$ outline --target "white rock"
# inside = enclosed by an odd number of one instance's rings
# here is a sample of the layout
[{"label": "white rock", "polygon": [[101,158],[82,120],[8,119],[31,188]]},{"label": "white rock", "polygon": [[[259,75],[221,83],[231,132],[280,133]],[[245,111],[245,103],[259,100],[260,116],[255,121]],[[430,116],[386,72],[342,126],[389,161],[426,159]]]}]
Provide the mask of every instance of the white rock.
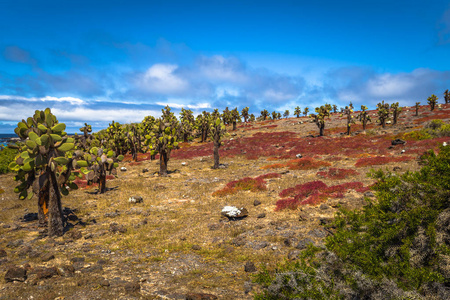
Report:
[{"label": "white rock", "polygon": [[444,143],[442,144],[444,147],[448,145],[446,142],[442,142]]},{"label": "white rock", "polygon": [[302,154],[298,153],[300,154],[296,154],[296,158],[302,158]]},{"label": "white rock", "polygon": [[402,154],[406,152],[405,150],[401,150],[401,152]]},{"label": "white rock", "polygon": [[127,171],[128,170],[124,167],[122,167],[121,166],[120,171],[125,172],[123,171]]},{"label": "white rock", "polygon": [[143,198],[139,196],[133,196],[128,199],[129,202],[134,204],[137,203],[141,203],[143,202]]},{"label": "white rock", "polygon": [[248,213],[247,209],[243,208],[238,208],[234,206],[226,206],[222,209],[221,214],[229,218],[239,218],[244,217],[248,215]]},{"label": "white rock", "polygon": [[182,162],[181,164],[182,166],[186,166],[188,164],[186,162]]}]

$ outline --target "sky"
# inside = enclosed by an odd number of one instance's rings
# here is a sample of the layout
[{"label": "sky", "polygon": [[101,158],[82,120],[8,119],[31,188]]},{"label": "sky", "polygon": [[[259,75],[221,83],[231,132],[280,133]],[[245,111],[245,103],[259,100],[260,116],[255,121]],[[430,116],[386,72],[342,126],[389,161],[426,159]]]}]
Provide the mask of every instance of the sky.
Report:
[{"label": "sky", "polygon": [[248,107],[258,117],[261,110],[293,113],[296,106],[313,108],[328,103],[342,107],[352,102],[356,108],[366,104],[370,109],[383,100],[411,106],[419,101],[424,105],[428,96],[436,94],[442,104],[443,92],[450,87],[450,1],[324,0],[297,1],[235,0],[220,1],[150,0],[94,0],[0,0],[0,133],[13,133],[18,121],[33,115],[35,111],[50,107],[60,122],[65,122],[69,133],[75,132],[87,122],[95,131],[107,127],[112,120],[122,123],[141,122],[147,114],[159,117],[164,106],[169,105],[176,114],[184,107],[198,114],[205,110]]}]

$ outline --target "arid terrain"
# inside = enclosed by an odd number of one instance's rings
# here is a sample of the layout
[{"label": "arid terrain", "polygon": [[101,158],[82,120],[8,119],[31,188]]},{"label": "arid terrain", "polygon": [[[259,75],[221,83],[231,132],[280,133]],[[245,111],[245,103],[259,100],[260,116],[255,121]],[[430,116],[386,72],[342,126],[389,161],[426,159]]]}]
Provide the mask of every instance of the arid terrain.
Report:
[{"label": "arid terrain", "polygon": [[[220,151],[221,168],[213,170],[213,143],[185,142],[172,153],[168,164],[169,176],[158,177],[159,160],[151,160],[143,153],[135,163],[128,157],[119,165],[127,169],[119,172],[118,177],[107,181],[107,193],[98,194],[96,186],[81,187],[62,199],[67,221],[66,232],[62,237],[49,238],[44,228],[37,226],[37,198],[21,201],[13,191],[15,184],[12,173],[0,175],[0,299],[252,299],[260,287],[251,280],[263,265],[272,270],[286,259],[293,260],[310,242],[320,247],[333,230],[326,226],[340,208],[359,209],[368,201],[376,201],[376,196],[369,188],[375,181],[366,175],[372,169],[381,168],[400,173],[418,169],[417,157],[428,149],[434,149],[444,142],[450,143],[450,136],[418,139],[416,133],[434,119],[440,119],[448,124],[450,120],[450,105],[442,105],[433,111],[422,105],[416,117],[414,108],[404,108],[396,125],[388,124],[385,129],[375,123],[377,111],[370,111],[373,121],[364,132],[360,122],[352,126],[351,136],[346,135],[346,119],[338,113],[327,119],[323,138],[318,136],[318,128],[308,117],[280,119],[239,125],[236,131],[229,130]],[[318,181],[330,188],[328,193],[293,206],[287,199],[295,186]],[[249,215],[231,220],[220,213],[225,206],[244,207]],[[6,280],[5,274],[16,267],[18,280]],[[391,145],[394,139],[404,139],[405,144]],[[142,202],[130,203],[129,197],[142,198]]]}]

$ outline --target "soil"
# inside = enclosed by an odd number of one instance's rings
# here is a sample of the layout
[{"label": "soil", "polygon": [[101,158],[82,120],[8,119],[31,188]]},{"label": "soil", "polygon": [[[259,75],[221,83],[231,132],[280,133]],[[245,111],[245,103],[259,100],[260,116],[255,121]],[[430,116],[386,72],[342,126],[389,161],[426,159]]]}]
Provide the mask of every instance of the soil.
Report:
[{"label": "soil", "polygon": [[[381,127],[372,123],[365,132],[359,124],[352,127],[352,135],[346,136],[346,118],[334,113],[326,122],[325,137],[318,137],[318,127],[306,117],[292,118],[239,125],[236,131],[230,130],[221,149],[220,169],[213,169],[213,143],[202,144],[197,140],[182,146],[174,152],[168,163],[168,177],[158,177],[159,162],[143,155],[138,162],[126,161],[119,166],[127,169],[119,172],[118,177],[107,181],[107,193],[99,194],[96,185],[72,191],[62,199],[66,223],[64,236],[48,237],[46,227],[39,227],[37,216],[37,199],[19,201],[12,188],[16,185],[11,174],[0,175],[0,299],[252,299],[260,288],[251,280],[263,267],[271,269],[286,260],[294,260],[310,243],[323,248],[326,237],[333,234],[332,218],[339,209],[360,209],[369,201],[376,201],[376,195],[370,191],[346,190],[341,197],[328,197],[313,205],[301,205],[294,209],[277,209],[280,191],[309,182],[319,180],[330,186],[351,182],[361,182],[366,188],[375,182],[365,175],[373,168],[401,173],[418,169],[417,157],[427,149],[435,149],[444,141],[450,144],[450,136],[392,146],[391,140],[403,137],[405,133],[418,130],[434,117],[450,122],[450,105],[444,105],[431,113],[428,106],[423,106],[416,118],[414,108],[404,108],[398,124]],[[227,183],[249,177],[253,178],[268,173],[277,173],[280,177],[264,179],[265,190],[241,190],[220,196],[211,195],[226,187]],[[328,162],[328,166],[303,170],[289,167],[289,161],[297,159],[297,154],[303,157]],[[392,158],[411,156],[408,160],[355,167],[356,162],[362,158],[380,156]],[[289,139],[280,138],[275,144],[270,138],[260,153],[251,153],[253,137],[283,136],[289,131]],[[238,218],[228,218],[220,213],[225,205],[246,209],[248,215]],[[343,179],[333,179],[322,175],[331,168],[356,170]],[[211,145],[208,155],[183,157],[183,151],[200,154]],[[296,146],[306,149],[304,153],[298,153]],[[324,146],[332,148],[332,152],[324,153]],[[131,196],[141,199],[129,202]],[[236,145],[243,148],[236,154]],[[358,144],[368,140],[373,144]],[[312,147],[315,142],[321,149]],[[266,167],[278,163],[278,167]]]}]

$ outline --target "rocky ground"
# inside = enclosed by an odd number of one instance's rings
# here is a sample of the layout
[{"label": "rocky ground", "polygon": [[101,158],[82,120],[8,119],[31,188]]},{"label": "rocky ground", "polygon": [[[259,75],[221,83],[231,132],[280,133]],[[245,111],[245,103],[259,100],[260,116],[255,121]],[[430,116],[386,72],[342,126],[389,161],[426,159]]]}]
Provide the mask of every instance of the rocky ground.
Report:
[{"label": "rocky ground", "polygon": [[[377,201],[372,191],[359,192],[352,189],[345,192],[342,198],[329,198],[316,205],[305,205],[295,209],[275,210],[280,191],[296,185],[317,180],[332,185],[348,182],[361,182],[368,187],[374,180],[365,175],[373,166],[355,167],[355,163],[371,149],[355,149],[355,155],[337,158],[333,155],[321,155],[318,159],[329,162],[330,166],[298,171],[287,167],[267,169],[267,165],[286,162],[288,158],[277,159],[263,156],[250,160],[242,155],[221,158],[222,168],[213,171],[212,148],[211,155],[182,159],[174,157],[169,162],[169,177],[158,177],[159,161],[123,162],[126,171],[119,172],[118,178],[107,181],[108,192],[98,195],[96,186],[73,191],[63,199],[64,213],[67,220],[66,233],[61,237],[47,237],[46,229],[38,226],[36,199],[20,201],[13,192],[14,183],[12,174],[0,175],[0,228],[0,299],[252,299],[259,288],[251,280],[262,267],[274,268],[285,259],[293,260],[310,242],[320,247],[333,230],[327,226],[340,207],[351,209],[360,208],[368,201]],[[356,134],[349,138],[341,134],[345,129],[345,120],[336,114],[327,123],[325,133],[328,143],[360,136],[372,139],[392,157],[402,157],[406,145],[392,146],[391,141],[403,133],[416,130],[427,122],[417,124],[412,110],[404,113],[398,125],[382,128],[373,125],[365,132],[355,129]],[[317,135],[317,127],[306,118],[290,118],[281,120],[254,124],[252,128],[241,126],[229,136],[221,150],[223,155],[231,141],[249,139],[257,133],[294,132],[300,144],[322,138],[306,136]],[[279,178],[265,179],[266,189],[254,192],[249,190],[222,196],[211,195],[231,181],[274,172],[279,174]],[[357,169],[357,174],[338,180],[320,177],[316,172],[333,168]],[[418,166],[415,159],[374,166],[397,172],[416,170]],[[220,213],[225,206],[244,207],[248,213],[240,218],[228,218]],[[446,106],[436,111],[436,117],[448,121],[450,117],[450,106]],[[440,140],[430,140],[428,148],[435,148]],[[194,141],[183,148],[204,147]],[[276,145],[277,149],[284,147],[282,140]],[[290,152],[291,160],[299,153]],[[422,107],[421,112],[426,113],[428,107]],[[130,203],[132,195],[138,200]]]}]

